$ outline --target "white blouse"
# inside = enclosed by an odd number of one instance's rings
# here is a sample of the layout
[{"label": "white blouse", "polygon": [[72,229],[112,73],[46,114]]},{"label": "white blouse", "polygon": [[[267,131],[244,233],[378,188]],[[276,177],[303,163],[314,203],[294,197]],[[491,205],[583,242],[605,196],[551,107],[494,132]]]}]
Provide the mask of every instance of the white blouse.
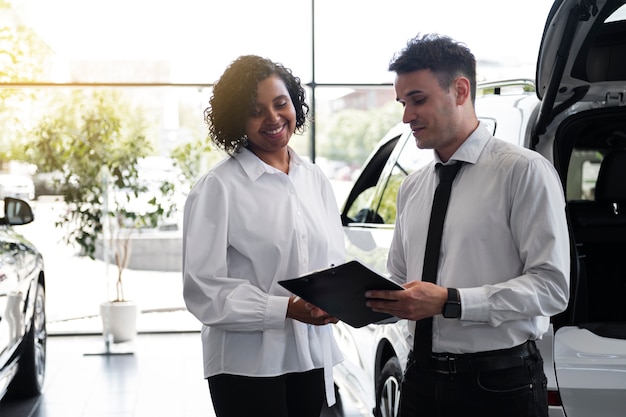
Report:
[{"label": "white blouse", "polygon": [[288,175],[266,164],[245,148],[241,153],[226,158],[200,179],[192,189],[185,204],[183,232],[183,293],[187,309],[202,322],[204,377],[225,373],[237,375],[267,377],[324,367],[328,405],[334,404],[332,367],[343,359],[333,336],[331,325],[319,326],[309,325],[286,317],[290,293],[278,284],[279,280],[292,278],[345,261],[344,241],[338,206],[330,183],[318,167],[302,159],[291,149]]}]

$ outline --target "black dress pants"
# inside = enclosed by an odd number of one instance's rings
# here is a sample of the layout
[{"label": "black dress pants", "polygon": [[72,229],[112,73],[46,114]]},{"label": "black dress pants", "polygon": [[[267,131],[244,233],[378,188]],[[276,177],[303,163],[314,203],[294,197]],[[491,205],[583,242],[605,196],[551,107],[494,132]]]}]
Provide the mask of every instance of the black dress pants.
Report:
[{"label": "black dress pants", "polygon": [[214,409],[217,417],[242,417],[246,416],[265,417],[319,417],[325,397],[323,369],[315,369],[307,372],[286,374],[274,377],[250,377],[222,374],[208,378],[208,382]]},{"label": "black dress pants", "polygon": [[[401,391],[400,417],[548,417],[547,392],[547,382],[543,369],[543,361],[538,350],[534,349],[527,357],[517,357],[521,362],[515,366],[496,369],[491,369],[487,366],[473,368],[470,363],[461,370],[426,367],[420,368],[411,359],[404,376]],[[488,358],[481,358],[481,365],[489,364]],[[459,364],[464,359],[460,357]]]}]

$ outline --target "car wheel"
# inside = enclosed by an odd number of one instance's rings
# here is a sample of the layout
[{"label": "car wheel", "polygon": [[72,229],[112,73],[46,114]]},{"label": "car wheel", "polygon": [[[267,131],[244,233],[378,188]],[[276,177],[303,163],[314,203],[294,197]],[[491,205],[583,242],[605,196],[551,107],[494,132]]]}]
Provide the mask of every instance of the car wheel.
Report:
[{"label": "car wheel", "polygon": [[376,390],[376,402],[375,417],[397,417],[400,404],[400,390],[403,373],[399,360],[395,357],[391,357],[383,366]]},{"label": "car wheel", "polygon": [[20,358],[18,364],[18,370],[9,388],[7,395],[11,398],[16,399],[29,398],[40,394],[42,389],[45,374],[46,358],[46,346],[47,338],[45,304],[45,291],[43,285],[40,283],[37,288],[34,310],[30,328],[24,339],[20,348]]}]

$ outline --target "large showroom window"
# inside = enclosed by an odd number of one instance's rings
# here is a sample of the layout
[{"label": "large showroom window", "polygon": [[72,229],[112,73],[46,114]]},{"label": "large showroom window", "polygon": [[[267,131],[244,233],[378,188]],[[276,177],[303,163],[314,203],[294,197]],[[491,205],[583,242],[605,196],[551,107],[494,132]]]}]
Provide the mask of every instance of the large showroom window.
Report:
[{"label": "large showroom window", "polygon": [[[513,18],[503,2],[486,0],[492,16],[502,16],[502,20],[457,20],[457,16],[476,16],[473,3],[458,2],[454,17],[441,1],[440,12],[421,13],[422,2],[411,0],[366,1],[358,0],[270,0],[262,2],[243,0],[216,1],[196,0],[88,0],[0,0],[0,173],[28,178],[34,190],[28,197],[35,213],[35,221],[18,229],[43,252],[46,273],[48,329],[50,333],[100,333],[99,304],[119,296],[117,279],[122,273],[124,298],[137,302],[140,308],[139,331],[197,330],[200,324],[183,308],[181,268],[181,213],[186,194],[195,180],[224,156],[209,144],[203,116],[213,84],[231,61],[243,54],[263,55],[292,69],[306,87],[313,116],[304,134],[291,140],[297,152],[319,165],[332,181],[340,206],[369,153],[389,128],[401,121],[402,107],[394,101],[393,75],[386,70],[391,57],[419,32],[442,32],[467,43],[477,56],[479,79],[534,77],[535,54],[542,28],[528,28],[524,18]],[[65,204],[63,196],[72,191],[85,193],[90,190],[108,191],[90,197],[106,201],[105,210],[126,210],[144,214],[159,204],[163,215],[138,221],[111,217],[95,240],[89,240],[89,222],[74,213],[89,213],[87,206]],[[136,173],[141,189],[112,188],[116,164],[130,154],[140,156]],[[469,25],[489,25],[489,33],[466,39]],[[75,245],[76,229],[87,236],[84,245]],[[446,23],[428,18],[439,13],[448,16]],[[493,33],[520,33],[502,39]],[[115,161],[105,170],[105,161]]]}]

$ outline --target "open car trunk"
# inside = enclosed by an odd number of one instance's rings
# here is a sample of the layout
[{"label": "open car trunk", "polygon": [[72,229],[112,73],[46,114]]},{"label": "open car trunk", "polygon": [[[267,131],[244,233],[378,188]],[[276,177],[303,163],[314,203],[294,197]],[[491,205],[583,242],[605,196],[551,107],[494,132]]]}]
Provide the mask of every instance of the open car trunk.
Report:
[{"label": "open car trunk", "polygon": [[626,203],[626,107],[616,107],[589,111],[571,117],[561,124],[554,141],[555,163],[563,181],[571,230],[572,244],[572,278],[569,310],[555,318],[554,357],[556,378],[563,406],[567,417],[595,417],[624,415],[626,408]]},{"label": "open car trunk", "polygon": [[626,87],[626,8],[624,0],[556,0],[547,21],[538,58],[536,79],[538,97],[541,101],[539,115],[532,132],[531,146],[545,155],[551,155],[564,187],[571,238],[572,265],[570,303],[567,311],[553,318],[554,336],[553,356],[555,376],[566,417],[594,417],[626,415]]}]

